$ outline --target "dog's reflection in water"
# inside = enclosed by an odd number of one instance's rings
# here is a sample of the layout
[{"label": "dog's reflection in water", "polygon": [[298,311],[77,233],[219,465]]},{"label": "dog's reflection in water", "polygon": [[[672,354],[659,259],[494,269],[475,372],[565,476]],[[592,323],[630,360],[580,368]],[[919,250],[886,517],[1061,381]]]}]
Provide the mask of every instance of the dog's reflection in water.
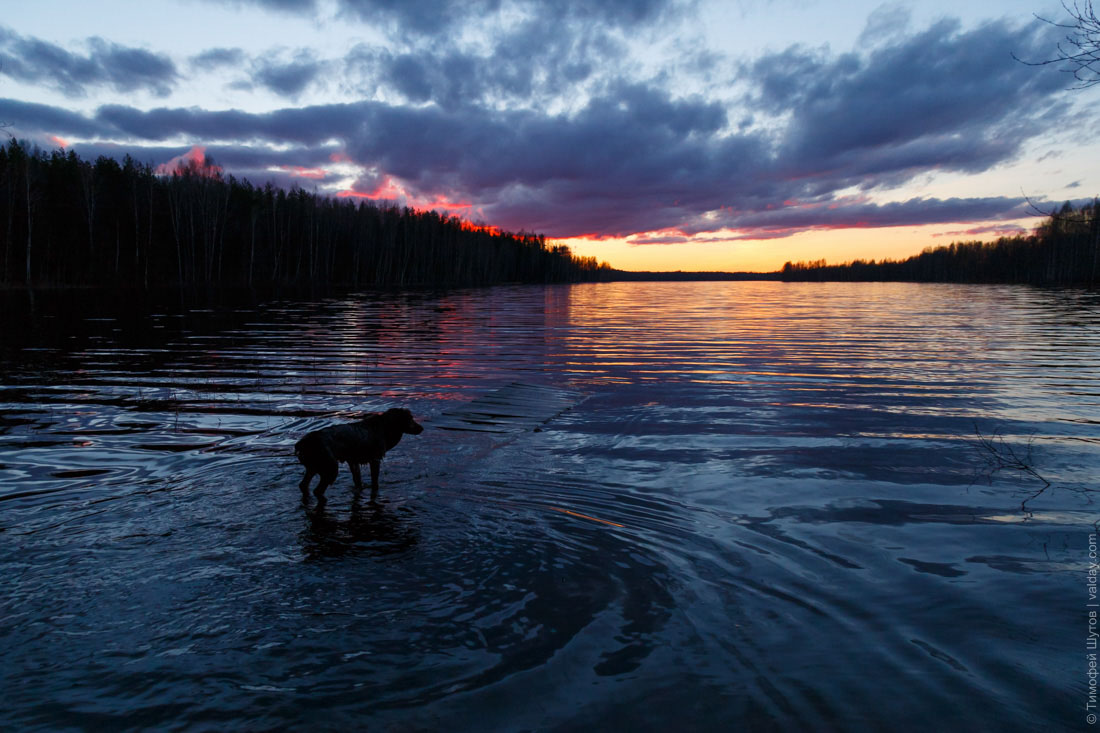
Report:
[{"label": "dog's reflection in water", "polygon": [[335,513],[328,510],[324,504],[305,510],[306,526],[302,534],[304,549],[308,559],[336,558],[355,555],[367,555],[384,556],[402,553],[416,546],[419,536],[414,510],[406,506],[390,507],[383,503],[375,502],[362,503],[357,499],[352,502],[350,513]]}]

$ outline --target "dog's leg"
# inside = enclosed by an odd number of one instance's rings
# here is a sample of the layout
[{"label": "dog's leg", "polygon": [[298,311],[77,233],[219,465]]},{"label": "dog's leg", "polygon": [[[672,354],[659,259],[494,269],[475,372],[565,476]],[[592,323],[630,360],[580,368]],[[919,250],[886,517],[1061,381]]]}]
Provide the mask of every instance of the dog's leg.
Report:
[{"label": "dog's leg", "polygon": [[303,478],[299,485],[301,491],[304,499],[308,497],[310,483],[316,474],[312,470],[307,469]]},{"label": "dog's leg", "polygon": [[380,459],[373,459],[370,461],[371,479],[371,502],[375,501],[377,497],[379,488],[379,483]]},{"label": "dog's leg", "polygon": [[319,468],[320,481],[317,487],[314,491],[314,494],[320,502],[325,500],[324,493],[328,486],[334,482],[338,473],[338,462],[334,459]]},{"label": "dog's leg", "polygon": [[353,478],[356,493],[360,492],[363,489],[360,469],[360,465],[358,463],[349,461],[348,465]]}]

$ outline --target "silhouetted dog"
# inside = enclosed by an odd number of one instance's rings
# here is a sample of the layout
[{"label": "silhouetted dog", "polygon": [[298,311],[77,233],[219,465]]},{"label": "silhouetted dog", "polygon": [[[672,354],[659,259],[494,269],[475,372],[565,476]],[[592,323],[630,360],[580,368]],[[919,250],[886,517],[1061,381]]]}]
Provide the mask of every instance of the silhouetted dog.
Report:
[{"label": "silhouetted dog", "polygon": [[424,428],[416,422],[408,409],[392,408],[385,412],[373,414],[354,423],[332,426],[310,432],[295,444],[295,454],[307,471],[299,485],[304,501],[308,496],[310,483],[314,475],[320,475],[320,481],[314,492],[320,502],[324,500],[324,492],[337,476],[339,462],[347,462],[353,477],[357,494],[362,488],[360,463],[370,463],[372,488],[370,500],[374,501],[377,495],[380,463],[386,452],[396,446],[403,434],[420,434]]}]

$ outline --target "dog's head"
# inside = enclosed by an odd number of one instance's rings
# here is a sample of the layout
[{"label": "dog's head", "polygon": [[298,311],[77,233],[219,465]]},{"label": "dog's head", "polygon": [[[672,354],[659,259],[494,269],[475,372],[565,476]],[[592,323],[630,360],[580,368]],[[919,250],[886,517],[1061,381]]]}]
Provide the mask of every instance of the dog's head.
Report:
[{"label": "dog's head", "polygon": [[423,430],[423,426],[415,421],[410,410],[403,408],[392,408],[383,413],[384,419],[392,425],[399,427],[402,433],[414,435],[420,434]]}]

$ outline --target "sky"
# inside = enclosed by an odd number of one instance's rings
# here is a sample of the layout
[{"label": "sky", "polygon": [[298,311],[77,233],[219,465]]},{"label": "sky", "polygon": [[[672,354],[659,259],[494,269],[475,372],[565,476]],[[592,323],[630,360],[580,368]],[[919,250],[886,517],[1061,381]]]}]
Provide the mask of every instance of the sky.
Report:
[{"label": "sky", "polygon": [[788,261],[907,257],[929,246],[1026,232],[1038,222],[1035,211],[1100,195],[1100,87],[1081,89],[1056,65],[1027,65],[1051,58],[1066,31],[1036,19],[1069,20],[1057,0],[879,2],[798,0],[99,0],[94,3],[40,0],[12,4],[0,18],[0,120],[9,133],[48,149],[64,146],[87,158],[128,155],[166,170],[188,159],[212,160],[227,173],[252,181],[439,211],[506,230],[540,233],[621,269],[769,271]]}]

